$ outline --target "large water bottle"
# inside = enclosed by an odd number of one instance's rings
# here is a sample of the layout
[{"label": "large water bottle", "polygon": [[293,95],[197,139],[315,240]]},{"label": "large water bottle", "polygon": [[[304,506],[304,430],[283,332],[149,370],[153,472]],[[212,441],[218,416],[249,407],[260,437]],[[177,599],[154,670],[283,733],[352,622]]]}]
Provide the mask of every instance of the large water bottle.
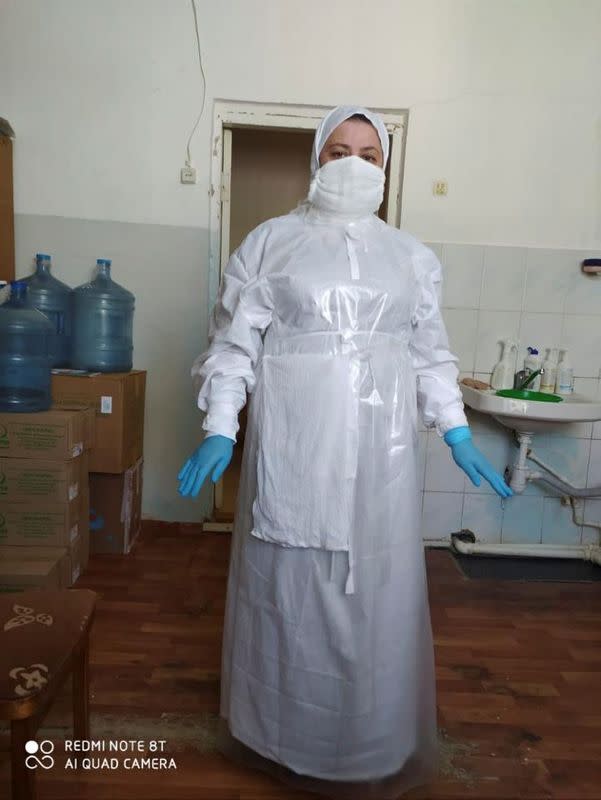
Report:
[{"label": "large water bottle", "polygon": [[0,411],[19,412],[31,412],[47,410],[51,404],[51,372],[49,346],[54,330],[52,323],[39,311],[28,306],[27,293],[27,284],[22,281],[12,281],[10,299],[0,306]]},{"label": "large water bottle", "polygon": [[36,273],[24,279],[28,286],[28,303],[43,313],[53,323],[55,334],[50,341],[51,367],[64,367],[69,366],[70,355],[71,321],[71,288],[52,276],[50,272],[51,266],[51,256],[44,254],[36,254]]},{"label": "large water bottle", "polygon": [[111,261],[107,259],[97,259],[97,275],[92,281],[74,289],[72,295],[73,321],[71,363],[72,368],[103,372],[126,372],[132,369],[134,295],[113,281],[110,273]]}]

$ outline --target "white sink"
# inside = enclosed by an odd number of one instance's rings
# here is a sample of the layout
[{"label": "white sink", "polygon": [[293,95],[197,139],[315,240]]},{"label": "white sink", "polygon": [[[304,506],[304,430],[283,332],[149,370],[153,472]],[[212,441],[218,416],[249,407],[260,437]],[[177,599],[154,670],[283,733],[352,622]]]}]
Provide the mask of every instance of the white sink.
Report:
[{"label": "white sink", "polygon": [[504,426],[520,431],[533,433],[546,431],[558,424],[592,421],[601,420],[601,401],[577,393],[567,396],[560,402],[545,402],[507,398],[495,395],[495,389],[481,390],[460,384],[465,405],[481,413],[489,414]]}]

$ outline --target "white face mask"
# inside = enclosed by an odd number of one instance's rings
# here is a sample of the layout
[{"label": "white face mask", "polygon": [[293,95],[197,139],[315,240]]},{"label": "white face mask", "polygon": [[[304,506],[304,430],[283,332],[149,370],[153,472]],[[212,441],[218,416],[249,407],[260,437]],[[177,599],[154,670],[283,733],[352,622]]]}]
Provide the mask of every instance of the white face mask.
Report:
[{"label": "white face mask", "polygon": [[317,170],[312,178],[308,195],[308,200],[319,209],[342,216],[357,217],[375,213],[381,205],[384,195],[385,173],[381,168],[357,156],[348,156],[327,162]]}]

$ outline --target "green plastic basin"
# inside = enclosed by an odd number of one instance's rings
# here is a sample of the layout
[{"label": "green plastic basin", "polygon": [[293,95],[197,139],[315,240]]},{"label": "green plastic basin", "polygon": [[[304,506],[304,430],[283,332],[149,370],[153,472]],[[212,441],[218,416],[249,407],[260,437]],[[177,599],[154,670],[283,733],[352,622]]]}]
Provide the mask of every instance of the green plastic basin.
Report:
[{"label": "green plastic basin", "polygon": [[543,393],[526,389],[505,389],[503,390],[498,390],[495,394],[499,396],[530,401],[547,402],[551,402],[555,403],[563,401],[563,397],[553,394]]}]

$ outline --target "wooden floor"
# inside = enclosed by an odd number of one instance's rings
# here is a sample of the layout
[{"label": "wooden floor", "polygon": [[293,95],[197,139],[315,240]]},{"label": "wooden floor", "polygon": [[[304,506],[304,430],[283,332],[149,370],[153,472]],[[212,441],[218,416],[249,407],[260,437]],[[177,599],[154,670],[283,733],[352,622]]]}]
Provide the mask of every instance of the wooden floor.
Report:
[{"label": "wooden floor", "polygon": [[[447,550],[427,551],[431,609],[436,646],[439,718],[446,763],[442,778],[405,796],[413,798],[558,798],[565,800],[601,799],[601,584],[526,583],[465,580]],[[128,557],[94,556],[78,585],[95,589],[100,595],[91,648],[91,714],[112,715],[122,738],[167,738],[164,756],[174,758],[178,768],[164,771],[109,769],[73,772],[65,770],[62,743],[57,740],[55,768],[36,773],[40,800],[79,800],[100,798],[154,800],[308,800],[317,796],[288,790],[264,774],[236,766],[217,753],[190,749],[172,753],[163,720],[207,715],[213,719],[218,710],[220,650],[229,542],[228,534],[201,534],[195,527],[146,523],[143,537]],[[8,766],[5,753],[0,763],[0,798],[8,798]],[[122,720],[145,719],[149,723],[144,737]],[[53,713],[60,714],[67,697],[61,696]]]}]

